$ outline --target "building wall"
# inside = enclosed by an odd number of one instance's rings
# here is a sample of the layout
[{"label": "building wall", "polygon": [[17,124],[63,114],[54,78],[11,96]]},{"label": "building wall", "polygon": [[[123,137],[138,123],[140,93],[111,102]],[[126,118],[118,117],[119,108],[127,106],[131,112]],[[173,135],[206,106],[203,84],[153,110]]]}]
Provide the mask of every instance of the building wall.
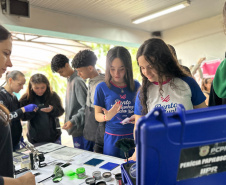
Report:
[{"label": "building wall", "polygon": [[58,32],[73,34],[77,36],[78,40],[82,38],[83,41],[97,42],[117,44],[122,44],[134,46],[138,47],[143,41],[150,37],[149,32],[127,28],[128,27],[121,27],[117,25],[110,24],[96,20],[92,20],[85,18],[72,15],[68,15],[60,13],[43,10],[38,8],[30,7],[30,14],[31,12],[30,18],[19,17],[0,14],[0,23],[2,24],[18,26],[22,27],[39,29],[51,31]]},{"label": "building wall", "polygon": [[[68,15],[60,13],[47,11],[37,8],[31,7],[31,14],[30,18],[18,17],[0,14],[0,23],[8,26],[7,28],[13,31],[17,31],[40,34],[79,40],[85,41],[128,46],[139,47],[142,42],[150,37],[151,33],[126,27],[121,27],[117,25],[110,24],[96,20],[91,20],[83,17],[79,17],[72,15]],[[201,57],[206,57],[209,61],[217,58],[224,59],[226,48],[226,37],[223,32],[222,15],[219,15],[168,30],[162,31],[162,38],[168,43],[174,46],[177,52],[178,58],[181,59],[183,65],[189,66],[197,61]]]},{"label": "building wall", "polygon": [[163,31],[163,39],[168,43],[174,46],[176,50],[179,59],[181,59],[183,65],[189,66],[196,63],[200,57],[205,57],[209,60],[220,59],[224,59],[226,50],[226,36],[224,33],[223,24],[223,20],[222,15],[218,15],[207,19],[202,20],[186,25],[169,30]]}]

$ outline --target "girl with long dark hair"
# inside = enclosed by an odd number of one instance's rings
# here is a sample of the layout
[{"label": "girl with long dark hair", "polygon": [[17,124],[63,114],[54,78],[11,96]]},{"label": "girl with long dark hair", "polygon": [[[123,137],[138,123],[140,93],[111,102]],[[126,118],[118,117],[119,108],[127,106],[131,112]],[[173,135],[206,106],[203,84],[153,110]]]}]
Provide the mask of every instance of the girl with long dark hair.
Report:
[{"label": "girl with long dark hair", "polygon": [[35,112],[25,113],[23,120],[28,122],[28,130],[27,134],[28,140],[32,143],[50,142],[54,142],[61,143],[61,137],[60,139],[61,133],[60,126],[58,117],[62,115],[64,112],[60,98],[55,92],[51,90],[50,84],[48,80],[45,75],[41,74],[34,74],[30,79],[26,93],[21,97],[20,102],[20,106],[24,106],[32,103],[38,105],[39,109]]},{"label": "girl with long dark hair", "polygon": [[[174,57],[166,43],[162,39],[154,38],[147,40],[142,44],[138,50],[136,59],[137,57],[138,64],[140,68],[140,72],[142,76],[142,85],[137,95],[136,100],[134,113],[135,115],[135,124],[138,119],[149,112],[156,107],[163,107],[166,112],[175,112],[176,110],[177,104],[183,104],[186,110],[189,110],[195,108],[201,108],[206,107],[205,101],[205,97],[202,92],[200,88],[194,79],[190,77],[188,73],[180,66],[176,58]],[[135,153],[131,159],[132,160],[136,160]]]},{"label": "girl with long dark hair", "polygon": [[129,52],[126,48],[117,46],[109,50],[107,55],[105,77],[105,82],[102,82],[97,85],[94,98],[95,112],[95,117],[98,122],[102,122],[106,121],[106,126],[104,140],[104,144],[103,153],[107,155],[116,156],[116,157],[125,158],[124,154],[114,145],[119,139],[126,138],[133,138],[133,132],[134,124],[130,124],[122,125],[121,122],[126,118],[131,117],[134,113],[134,106],[136,93],[140,85],[137,81],[134,81],[133,77],[131,56]]}]

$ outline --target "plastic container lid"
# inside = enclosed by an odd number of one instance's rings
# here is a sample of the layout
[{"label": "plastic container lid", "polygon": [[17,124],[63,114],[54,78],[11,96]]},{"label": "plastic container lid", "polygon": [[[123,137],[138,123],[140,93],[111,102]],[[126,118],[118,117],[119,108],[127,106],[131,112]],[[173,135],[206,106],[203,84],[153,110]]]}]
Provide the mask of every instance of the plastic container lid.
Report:
[{"label": "plastic container lid", "polygon": [[83,167],[79,167],[81,168],[77,168],[76,171],[77,174],[85,173],[85,168]]},{"label": "plastic container lid", "polygon": [[95,179],[97,180],[101,179],[101,172],[99,171],[94,171],[92,174]]},{"label": "plastic container lid", "polygon": [[104,181],[108,182],[111,181],[112,178],[111,177],[112,173],[111,175],[111,172],[106,172],[102,174],[102,176],[104,180]]},{"label": "plastic container lid", "polygon": [[107,178],[111,177],[111,172],[105,172],[105,174],[104,172],[102,176],[105,178]]}]

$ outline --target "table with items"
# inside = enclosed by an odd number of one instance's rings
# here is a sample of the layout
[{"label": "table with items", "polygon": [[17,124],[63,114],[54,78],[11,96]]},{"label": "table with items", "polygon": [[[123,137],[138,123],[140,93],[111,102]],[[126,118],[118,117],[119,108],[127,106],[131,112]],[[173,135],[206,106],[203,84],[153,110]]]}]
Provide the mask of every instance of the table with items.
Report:
[{"label": "table with items", "polygon": [[[79,185],[91,184],[94,185],[114,185],[121,184],[121,170],[120,165],[125,162],[123,159],[83,150],[64,146],[53,143],[49,143],[42,145],[35,148],[36,153],[32,151],[26,149],[22,149],[17,151],[13,153],[14,159],[13,157],[15,168],[15,177],[18,177],[26,173],[28,168],[35,176],[36,184],[50,185],[58,183],[58,185],[70,184]],[[36,155],[35,157],[32,155]]]}]

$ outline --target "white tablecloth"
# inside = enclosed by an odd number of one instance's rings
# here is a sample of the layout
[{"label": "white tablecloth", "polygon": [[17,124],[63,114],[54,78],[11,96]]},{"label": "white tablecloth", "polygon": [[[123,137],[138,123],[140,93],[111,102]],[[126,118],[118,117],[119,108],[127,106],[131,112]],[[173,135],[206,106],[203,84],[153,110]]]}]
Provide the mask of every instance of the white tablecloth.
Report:
[{"label": "white tablecloth", "polygon": [[[108,171],[103,169],[99,168],[101,166],[107,163],[107,162],[111,162],[119,164],[120,165],[111,171],[112,175],[112,180],[109,182],[107,182],[107,185],[116,185],[116,180],[115,182],[114,174],[121,173],[120,164],[124,163],[124,160],[119,158],[109,156],[105,155],[78,149],[68,147],[60,148],[58,144],[49,143],[36,148],[41,152],[50,152],[45,154],[44,153],[45,159],[44,163],[48,163],[52,161],[54,161],[46,166],[46,167],[35,169],[37,170],[32,170],[32,173],[35,173],[40,172],[41,174],[37,176],[36,177],[36,183],[52,175],[53,174],[56,163],[63,162],[63,163],[70,162],[71,164],[70,166],[63,168],[64,173],[70,170],[76,172],[76,169],[80,167],[84,167],[86,172],[87,178],[92,177],[92,173],[95,171],[100,171],[101,173],[102,174]],[[68,176],[64,176],[61,181],[56,184],[61,185],[85,185],[85,179],[76,179],[70,180]],[[85,165],[84,163],[91,159],[94,158],[105,160],[96,166]],[[44,185],[57,185],[50,179],[43,182],[41,183]],[[19,163],[17,163],[16,166],[16,170],[20,169],[21,167]],[[103,178],[99,180],[96,182],[103,181]]]}]

